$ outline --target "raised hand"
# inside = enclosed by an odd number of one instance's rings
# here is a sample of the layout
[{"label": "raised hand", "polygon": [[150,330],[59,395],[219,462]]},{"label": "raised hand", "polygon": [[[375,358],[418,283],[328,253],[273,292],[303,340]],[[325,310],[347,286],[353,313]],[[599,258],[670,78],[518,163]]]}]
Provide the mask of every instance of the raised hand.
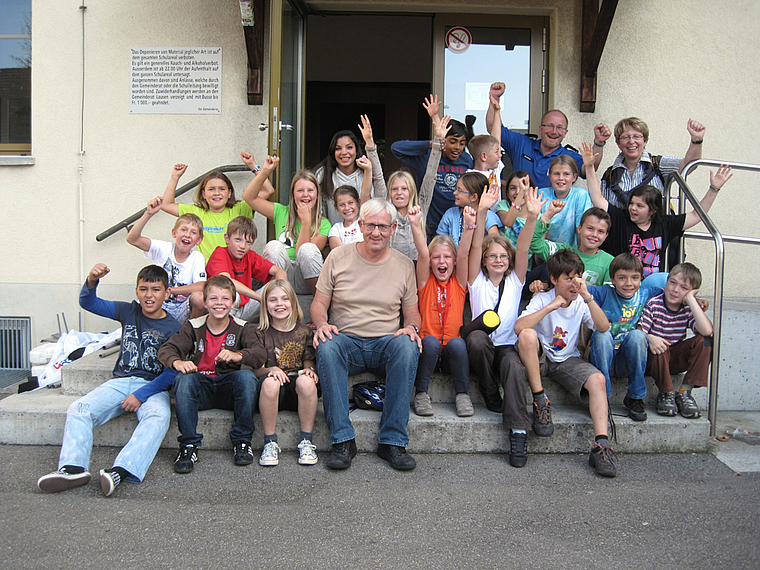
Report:
[{"label": "raised hand", "polygon": [[375,146],[373,137],[373,133],[370,121],[367,115],[360,115],[361,124],[357,125],[361,133],[366,146]]},{"label": "raised hand", "polygon": [[447,135],[450,128],[449,123],[451,118],[449,115],[445,115],[435,126],[435,135],[441,139],[445,139]]},{"label": "raised hand", "polygon": [[583,161],[584,167],[588,165],[593,165],[596,158],[599,155],[593,151],[593,146],[589,143],[585,141],[581,143],[581,154]]},{"label": "raised hand", "polygon": [[161,208],[163,201],[163,197],[158,196],[148,201],[146,209],[146,213],[150,216],[154,215],[161,210]]},{"label": "raised hand", "polygon": [[547,198],[542,200],[544,193],[538,194],[538,188],[532,186],[528,191],[525,197],[525,206],[529,215],[537,217],[540,213],[543,206],[549,199]]},{"label": "raised hand", "polygon": [[179,163],[174,165],[171,176],[174,177],[179,178],[183,175],[187,168],[186,164]]},{"label": "raised hand", "polygon": [[703,124],[693,119],[689,119],[687,123],[687,130],[691,136],[691,140],[696,143],[704,139],[705,132],[705,128]]},{"label": "raised hand", "polygon": [[418,204],[408,210],[407,215],[409,220],[411,224],[417,224],[421,220],[422,214],[422,209]]},{"label": "raised hand", "polygon": [[498,103],[499,98],[503,95],[506,89],[506,86],[504,82],[495,82],[491,84],[489,92],[489,97],[492,101],[495,98]]},{"label": "raised hand", "polygon": [[428,114],[434,121],[438,119],[438,117],[442,101],[440,101],[437,95],[430,94],[430,96],[424,99],[423,106],[426,110]]},{"label": "raised hand", "polygon": [[463,224],[466,226],[471,226],[476,224],[477,218],[477,213],[475,209],[470,206],[466,206],[463,211]]},{"label": "raised hand", "polygon": [[612,134],[610,129],[607,125],[603,123],[598,123],[594,128],[594,140],[599,146],[603,146]]},{"label": "raised hand", "polygon": [[255,160],[254,156],[252,153],[245,151],[240,151],[240,155],[243,163],[251,170],[252,170],[257,166]]},{"label": "raised hand", "polygon": [[91,269],[89,274],[87,280],[89,284],[93,285],[98,282],[101,278],[105,277],[110,271],[106,264],[98,263]]},{"label": "raised hand", "polygon": [[499,201],[500,197],[500,183],[496,183],[488,187],[484,187],[484,191],[482,193],[479,204],[479,210],[488,210]]},{"label": "raised hand", "polygon": [[280,159],[278,156],[268,155],[265,160],[264,164],[261,169],[266,172],[267,176],[273,172],[276,168],[279,163]]},{"label": "raised hand", "polygon": [[726,165],[722,165],[718,168],[717,173],[713,173],[712,168],[710,171],[710,186],[716,190],[720,190],[725,183],[732,177],[732,172],[730,167]]}]

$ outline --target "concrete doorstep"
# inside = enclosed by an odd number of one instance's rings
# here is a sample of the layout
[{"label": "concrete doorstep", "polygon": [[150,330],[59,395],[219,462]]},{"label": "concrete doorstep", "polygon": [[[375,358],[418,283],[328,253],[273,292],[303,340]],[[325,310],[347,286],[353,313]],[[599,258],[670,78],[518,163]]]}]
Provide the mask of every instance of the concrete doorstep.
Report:
[{"label": "concrete doorstep", "polygon": [[[60,445],[68,406],[78,398],[110,378],[116,355],[101,359],[95,353],[63,367],[63,387],[10,396],[0,401],[0,443],[43,445]],[[431,382],[430,393],[436,414],[431,417],[418,417],[410,410],[409,431],[409,451],[415,453],[502,453],[508,450],[508,437],[500,415],[486,410],[476,382],[471,383],[470,394],[475,406],[475,416],[468,418],[457,418],[454,408],[454,393],[449,376],[435,373]],[[650,383],[650,395],[648,399],[648,421],[632,422],[621,404],[625,391],[625,382],[616,382],[611,400],[617,436],[613,446],[617,452],[634,453],[702,452],[709,448],[709,423],[705,417],[695,420],[657,416],[654,406],[656,391]],[[550,438],[539,438],[529,431],[529,449],[531,453],[554,453],[587,452],[593,440],[593,430],[587,407],[580,404],[561,387],[547,380],[545,389],[552,403],[555,432]],[[199,432],[204,434],[203,447],[207,449],[230,449],[228,434],[232,421],[232,411],[210,410],[200,413]],[[130,412],[95,429],[95,445],[122,446],[127,442],[137,422],[135,415]],[[360,451],[375,452],[380,412],[358,409],[350,413],[357,436],[357,445]],[[280,412],[277,429],[280,446],[285,450],[295,450],[298,443],[299,424],[297,414],[292,412]],[[314,433],[314,442],[321,451],[329,448],[329,435],[320,401]],[[178,445],[176,420],[173,415],[172,423],[161,447],[173,448]],[[257,413],[253,447],[261,449],[263,436],[260,419]],[[350,378],[350,384],[375,377],[365,374]]]}]

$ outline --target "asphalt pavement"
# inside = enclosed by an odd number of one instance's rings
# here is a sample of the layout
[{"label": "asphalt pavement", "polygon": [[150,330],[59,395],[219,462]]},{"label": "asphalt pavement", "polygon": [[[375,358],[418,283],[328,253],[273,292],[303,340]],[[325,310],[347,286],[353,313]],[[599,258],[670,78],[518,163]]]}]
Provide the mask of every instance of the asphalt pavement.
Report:
[{"label": "asphalt pavement", "polygon": [[[17,569],[270,568],[602,568],[760,568],[760,473],[737,474],[710,454],[618,455],[619,477],[612,479],[598,478],[587,464],[587,455],[532,455],[524,469],[510,468],[504,455],[417,455],[417,470],[397,473],[373,454],[359,454],[348,471],[332,473],[321,463],[313,467],[297,466],[295,453],[282,453],[279,467],[234,466],[230,452],[203,451],[193,474],[179,476],[172,471],[173,450],[160,450],[142,485],[122,483],[111,498],[103,497],[96,477],[84,487],[53,495],[42,494],[36,487],[36,478],[56,468],[59,447],[1,445],[0,450],[0,491],[1,567]],[[117,449],[94,448],[91,471],[111,465]]]}]

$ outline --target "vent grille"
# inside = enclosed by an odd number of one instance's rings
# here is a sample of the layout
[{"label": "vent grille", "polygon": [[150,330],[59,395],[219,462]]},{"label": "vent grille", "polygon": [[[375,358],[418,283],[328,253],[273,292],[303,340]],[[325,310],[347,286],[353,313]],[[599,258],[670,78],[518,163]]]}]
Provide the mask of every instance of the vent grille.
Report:
[{"label": "vent grille", "polygon": [[31,317],[0,317],[0,370],[31,370],[29,354],[31,349]]}]

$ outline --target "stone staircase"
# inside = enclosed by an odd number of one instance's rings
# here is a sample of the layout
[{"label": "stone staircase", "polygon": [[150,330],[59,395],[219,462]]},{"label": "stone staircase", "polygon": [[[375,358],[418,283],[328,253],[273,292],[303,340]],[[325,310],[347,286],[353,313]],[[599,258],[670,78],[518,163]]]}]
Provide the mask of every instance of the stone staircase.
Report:
[{"label": "stone staircase", "polygon": [[[97,352],[65,366],[62,372],[62,387],[15,395],[0,400],[0,443],[17,444],[60,445],[68,406],[79,397],[111,377],[116,355],[100,358]],[[435,409],[435,416],[422,418],[410,411],[409,432],[410,437],[409,452],[416,453],[502,453],[508,449],[508,438],[499,415],[486,410],[475,380],[471,384],[470,394],[475,406],[475,416],[468,418],[457,418],[454,409],[454,394],[450,377],[436,373],[431,382],[430,393]],[[705,412],[701,419],[665,418],[657,415],[654,409],[656,391],[650,378],[648,404],[649,419],[644,422],[633,422],[626,417],[621,403],[626,389],[624,380],[614,381],[612,402],[617,434],[616,452],[628,453],[702,452],[708,449],[709,427]],[[575,401],[564,389],[550,381],[545,381],[545,389],[553,405],[554,435],[542,439],[529,432],[529,449],[531,453],[587,452],[593,439],[592,424],[586,408]],[[228,435],[233,412],[218,410],[200,412],[199,431],[204,434],[203,447],[209,449],[230,449]],[[95,446],[124,446],[136,424],[136,414],[125,414],[95,429]],[[375,451],[380,412],[356,409],[350,415],[357,434],[357,446],[361,452]],[[297,415],[291,412],[281,412],[278,421],[279,444],[285,450],[296,450],[299,427]],[[321,451],[329,447],[329,436],[320,401],[313,441]],[[177,426],[174,417],[162,447],[173,448],[177,446]],[[262,448],[262,429],[257,413],[253,446]],[[373,376],[366,374],[349,378],[351,384]]]}]

